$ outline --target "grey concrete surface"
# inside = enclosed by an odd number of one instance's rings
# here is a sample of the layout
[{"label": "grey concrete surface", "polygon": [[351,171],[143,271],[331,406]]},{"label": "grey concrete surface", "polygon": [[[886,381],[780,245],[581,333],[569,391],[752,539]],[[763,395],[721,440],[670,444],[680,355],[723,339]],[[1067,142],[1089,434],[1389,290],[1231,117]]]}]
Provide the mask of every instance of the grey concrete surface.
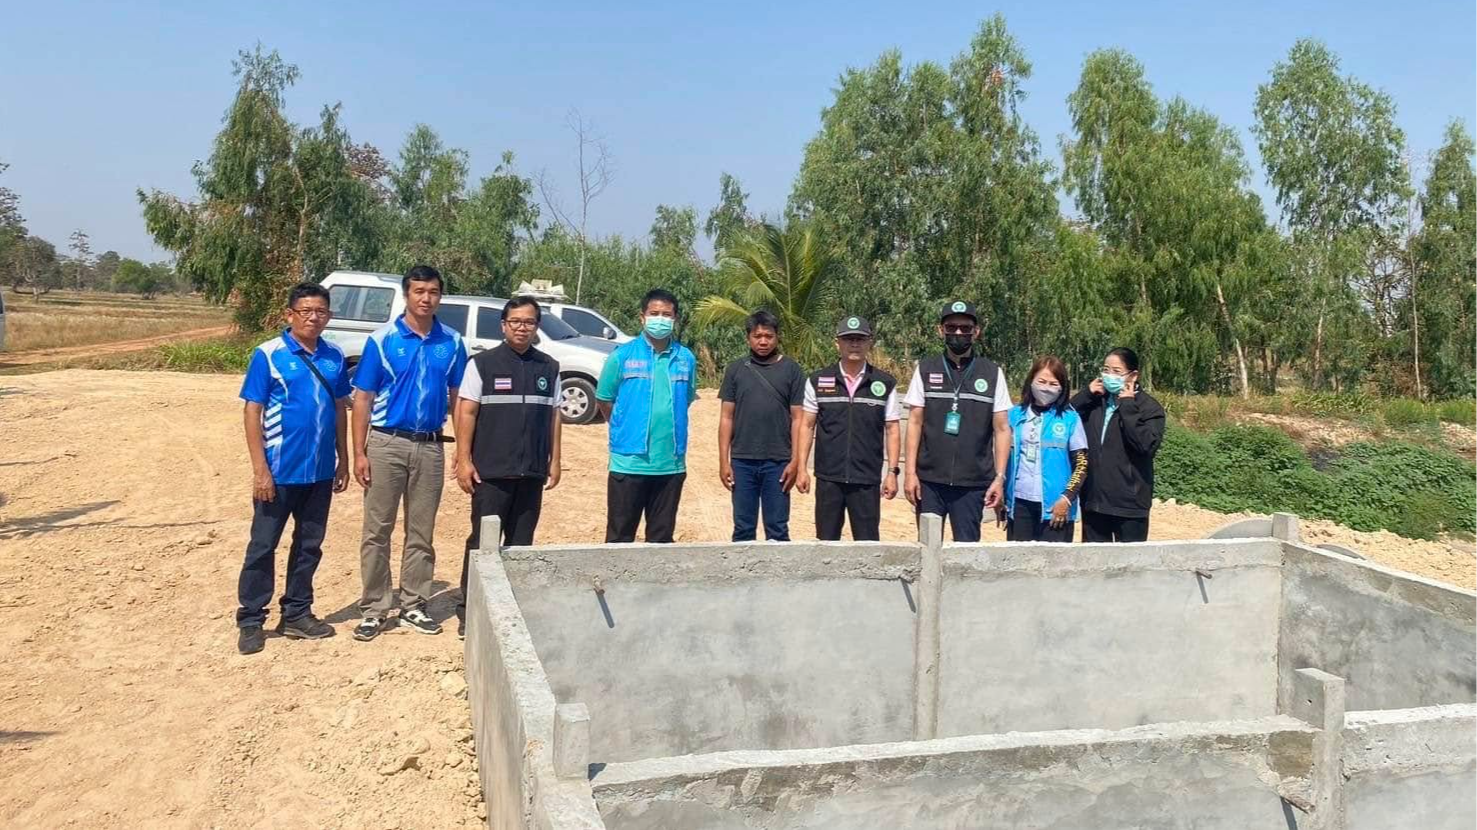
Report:
[{"label": "grey concrete surface", "polygon": [[1139,545],[946,546],[944,550],[938,723],[940,736],[1074,728],[1114,728],[1158,722],[1252,718],[1276,713],[1277,617],[1280,592],[1279,547],[1267,539]]},{"label": "grey concrete surface", "polygon": [[1287,716],[1231,723],[1157,725],[1120,731],[1090,730],[951,738],[912,743],[779,752],[738,752],[612,765],[594,778],[594,792],[602,816],[610,830],[643,830],[659,828],[848,828],[852,830],[894,830],[901,828],[1050,828],[1054,830],[1098,830],[1117,827],[1240,830],[1250,827],[1303,827],[1299,814],[1279,797],[1280,790],[1305,791],[1315,730]]},{"label": "grey concrete surface", "polygon": [[1344,731],[1343,773],[1346,777],[1347,830],[1370,830],[1405,827],[1427,830],[1469,830],[1477,825],[1477,706],[1466,704],[1377,712],[1356,712],[1347,714]]},{"label": "grey concrete surface", "polygon": [[1477,696],[1477,660],[1473,646],[1477,633],[1477,594],[1366,562],[1360,562],[1300,545],[1285,544],[1279,642],[1279,700],[1285,705],[1291,696],[1292,671],[1312,666],[1346,679],[1349,711],[1395,709],[1455,703],[1472,703]]}]

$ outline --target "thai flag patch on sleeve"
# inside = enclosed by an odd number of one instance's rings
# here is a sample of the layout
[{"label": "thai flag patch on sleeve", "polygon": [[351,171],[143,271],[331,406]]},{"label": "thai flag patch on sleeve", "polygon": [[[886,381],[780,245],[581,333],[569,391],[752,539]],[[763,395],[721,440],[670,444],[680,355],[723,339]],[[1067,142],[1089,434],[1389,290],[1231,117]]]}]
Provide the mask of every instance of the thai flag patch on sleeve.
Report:
[{"label": "thai flag patch on sleeve", "polygon": [[512,390],[512,381],[511,377],[496,377],[494,380],[494,391],[504,392]]}]

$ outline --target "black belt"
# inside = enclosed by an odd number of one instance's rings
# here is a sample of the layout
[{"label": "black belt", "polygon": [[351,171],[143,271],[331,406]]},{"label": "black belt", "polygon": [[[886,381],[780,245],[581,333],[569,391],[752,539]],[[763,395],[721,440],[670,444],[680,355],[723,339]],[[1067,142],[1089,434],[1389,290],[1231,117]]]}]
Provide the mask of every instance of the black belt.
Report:
[{"label": "black belt", "polygon": [[417,442],[442,442],[447,440],[440,431],[415,431],[377,426],[372,426],[374,431]]}]

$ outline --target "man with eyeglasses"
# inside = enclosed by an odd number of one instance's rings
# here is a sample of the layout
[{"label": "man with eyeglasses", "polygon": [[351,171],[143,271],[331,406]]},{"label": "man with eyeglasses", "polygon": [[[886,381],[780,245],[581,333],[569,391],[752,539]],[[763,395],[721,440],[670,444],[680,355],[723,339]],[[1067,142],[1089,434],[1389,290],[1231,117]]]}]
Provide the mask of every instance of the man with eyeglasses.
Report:
[{"label": "man with eyeglasses", "polygon": [[910,410],[907,438],[905,494],[917,512],[947,516],[954,541],[979,542],[984,509],[995,509],[1003,505],[1003,487],[1012,441],[1008,417],[1011,401],[1003,369],[975,350],[981,331],[975,307],[961,300],[944,304],[938,330],[946,345],[945,354],[920,360],[903,402]]},{"label": "man with eyeglasses", "polygon": [[295,525],[287,562],[278,633],[292,639],[320,639],[334,635],[334,628],[312,615],[313,579],[319,563],[332,494],[345,490],[349,474],[346,412],[351,391],[343,351],[320,336],[330,317],[329,292],[317,284],[301,283],[289,291],[286,315],[290,327],[254,349],[240,394],[243,400],[246,443],[253,472],[253,519],[238,587],[238,651],[243,654],[259,653],[265,646],[264,624],[274,587],[275,550],[290,518]]},{"label": "man with eyeglasses", "polygon": [[479,548],[482,517],[497,515],[502,523],[503,546],[527,546],[533,544],[544,491],[553,489],[560,480],[561,427],[559,362],[532,345],[543,312],[535,298],[521,295],[506,302],[501,313],[503,343],[470,359],[461,384],[454,419],[457,451],[455,469],[460,488],[472,497],[471,528],[463,558],[460,599],[456,608],[458,637],[465,637],[465,609],[470,551]]}]

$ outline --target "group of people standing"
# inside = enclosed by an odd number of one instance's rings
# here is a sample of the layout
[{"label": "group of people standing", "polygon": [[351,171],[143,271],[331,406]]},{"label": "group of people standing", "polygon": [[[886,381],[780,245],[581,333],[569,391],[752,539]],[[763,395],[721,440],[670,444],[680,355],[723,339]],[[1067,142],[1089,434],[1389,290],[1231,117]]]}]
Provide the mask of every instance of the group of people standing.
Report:
[{"label": "group of people standing", "polygon": [[[370,335],[352,379],[342,350],[320,336],[330,317],[328,291],[311,283],[299,285],[288,294],[287,329],[255,350],[241,390],[248,450],[254,470],[254,516],[239,586],[238,648],[244,655],[262,650],[273,585],[275,550],[290,518],[294,524],[278,633],[307,640],[331,636],[335,630],[312,614],[312,578],[319,561],[332,493],[346,490],[350,471],[364,490],[358,640],[369,641],[393,623],[433,635],[442,629],[427,611],[435,560],[432,538],[445,475],[444,423],[453,417],[455,480],[472,501],[471,531],[464,548],[457,632],[464,635],[468,556],[479,547],[481,518],[499,516],[505,546],[532,545],[545,493],[560,481],[561,432],[559,364],[534,344],[543,311],[535,298],[515,297],[502,308],[503,343],[469,358],[459,333],[435,318],[443,286],[436,269],[417,265],[402,280],[406,312]],[[960,300],[944,305],[937,324],[944,351],[920,360],[901,398],[895,377],[870,362],[874,331],[867,319],[848,315],[836,327],[838,361],[808,374],[783,352],[781,322],[765,310],[745,320],[749,354],[727,365],[720,388],[719,478],[732,495],[734,541],[754,540],[762,522],[766,540],[788,541],[790,493],[815,491],[816,537],[836,541],[847,523],[855,541],[880,539],[881,501],[903,493],[916,512],[946,516],[954,541],[979,541],[987,509],[1014,541],[1071,542],[1080,520],[1083,542],[1146,540],[1156,451],[1164,433],[1164,410],[1138,383],[1139,358],[1128,348],[1113,349],[1087,388],[1072,396],[1066,366],[1054,356],[1036,359],[1013,405],[1004,370],[979,351],[980,321],[974,306]],[[697,398],[697,358],[675,336],[680,304],[671,292],[654,288],[641,299],[641,333],[608,356],[595,395],[610,430],[605,542],[633,542],[644,519],[646,542],[672,542],[686,474],[690,406]],[[398,598],[391,579],[390,537],[403,504],[405,526]]]}]

